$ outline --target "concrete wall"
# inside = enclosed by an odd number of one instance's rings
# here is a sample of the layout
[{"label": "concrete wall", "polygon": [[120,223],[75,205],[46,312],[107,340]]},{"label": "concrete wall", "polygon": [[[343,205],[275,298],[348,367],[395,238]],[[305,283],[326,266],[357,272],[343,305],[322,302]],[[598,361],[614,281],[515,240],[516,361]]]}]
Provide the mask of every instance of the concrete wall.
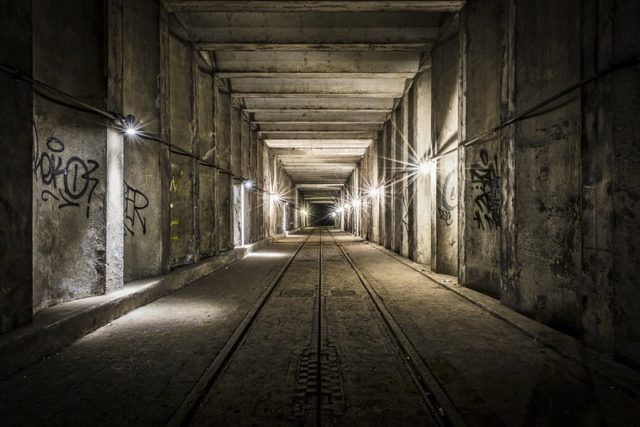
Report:
[{"label": "concrete wall", "polygon": [[[384,125],[382,135],[384,150],[383,148],[384,168],[384,182],[387,183],[393,182],[395,173],[393,158],[395,154],[394,141],[395,141],[392,123],[394,117]],[[395,217],[393,185],[385,185],[384,191],[385,195],[384,199],[385,201],[384,218],[385,228],[383,244],[386,249],[391,249],[393,245],[395,229]]]},{"label": "concrete wall", "polygon": [[[185,41],[189,31],[154,0],[81,1],[77,0],[31,2],[3,1],[0,5],[1,16],[0,49],[5,62],[97,108],[135,117],[144,131],[169,143],[124,136],[115,121],[56,102],[56,97],[2,75],[0,110],[14,118],[0,130],[0,137],[7,152],[1,169],[6,186],[0,183],[0,266],[0,331],[5,332],[31,321],[33,311],[58,303],[117,290],[125,281],[156,275],[232,248],[232,207],[232,184],[242,184],[241,176],[253,179],[258,188],[272,186],[290,197],[293,183],[277,163],[264,167],[271,153],[248,123],[232,105],[224,84],[213,77],[213,62]],[[257,241],[265,236],[264,220],[272,224],[271,234],[282,231],[282,218],[294,219],[291,205],[265,217],[258,191],[245,191],[245,242]],[[237,175],[233,181],[230,175],[204,163],[213,163]]]},{"label": "concrete wall", "polygon": [[437,272],[454,275],[458,273],[458,154],[455,150],[459,137],[459,115],[458,108],[459,80],[458,76],[459,58],[459,44],[457,28],[458,24],[457,17],[443,25],[441,32],[441,41],[432,51],[432,136],[436,155],[443,155],[437,160],[436,177],[436,219],[432,237],[432,268]]},{"label": "concrete wall", "polygon": [[[640,180],[637,125],[639,82],[638,66],[617,71],[572,92],[512,125],[489,135],[463,149],[457,149],[460,140],[470,140],[579,81],[597,73],[638,50],[640,37],[633,17],[640,16],[638,2],[597,0],[579,1],[469,0],[457,19],[443,21],[441,36],[431,53],[431,67],[423,60],[424,70],[413,80],[413,87],[398,104],[360,164],[359,177],[377,176],[389,184],[406,155],[402,134],[408,131],[409,163],[416,166],[422,158],[438,158],[432,170],[408,181],[407,194],[403,183],[388,185],[369,221],[371,231],[368,238],[413,259],[431,266],[435,271],[458,276],[459,283],[500,299],[504,305],[579,338],[597,349],[612,352],[628,363],[640,365],[640,297],[634,278],[639,276],[640,212],[636,188]],[[412,234],[399,226],[406,217]],[[375,151],[377,162],[370,158]]]},{"label": "concrete wall", "polygon": [[[34,100],[33,141],[33,306],[35,310],[61,302],[104,293],[106,285],[106,188],[106,122],[93,115],[68,108],[42,96],[36,96]],[[33,2],[33,76],[96,107],[106,108],[107,92],[105,42],[105,9],[102,1],[51,1]]]},{"label": "concrete wall", "polygon": [[[0,145],[4,151],[0,161],[0,332],[5,332],[29,322],[32,315],[32,253],[34,242],[32,238],[33,207],[32,194],[33,160],[32,156],[33,134],[33,98],[31,88],[25,84],[18,84],[3,72],[0,76],[0,117],[11,117],[11,120],[3,120],[0,130]],[[32,70],[32,2],[1,0],[0,5],[0,58],[29,74]]]},{"label": "concrete wall", "polygon": [[[362,197],[369,188],[387,181],[384,193],[363,201],[360,207],[345,213],[344,227],[443,273],[457,275],[459,283],[501,299],[505,305],[584,340],[588,344],[636,364],[640,363],[640,298],[634,278],[639,277],[640,215],[638,204],[638,66],[617,71],[572,92],[523,119],[461,150],[459,141],[468,140],[638,50],[638,3],[631,0],[537,0],[469,0],[459,16],[443,15],[440,36],[430,56],[424,54],[421,69],[345,185],[341,199]],[[7,331],[30,320],[33,310],[66,301],[116,290],[124,280],[150,276],[231,249],[242,233],[248,243],[295,227],[295,186],[276,158],[232,101],[227,82],[214,77],[213,62],[187,42],[188,30],[153,0],[75,1],[0,1],[0,52],[7,62],[95,107],[134,115],[148,133],[163,137],[174,149],[150,140],[122,139],[107,120],[63,105],[3,75],[0,82],[0,113],[15,118],[0,128],[0,138],[5,148],[0,187],[0,331]],[[257,190],[240,193],[241,177],[254,179]],[[438,159],[423,173],[414,173],[418,165],[430,158]],[[233,172],[236,178],[196,160],[194,156]]]},{"label": "concrete wall", "polygon": [[263,177],[265,181],[264,189],[267,193],[262,195],[262,201],[264,209],[264,220],[266,237],[277,235],[294,229],[295,223],[295,211],[293,206],[295,199],[295,185],[283,168],[281,162],[273,152],[265,145],[263,145]]},{"label": "concrete wall", "polygon": [[[225,90],[220,87],[220,81],[216,80],[216,136],[216,164],[223,168],[229,170],[231,166],[231,97]],[[218,239],[218,251],[226,251],[232,247],[231,222],[230,223],[232,205],[231,204],[231,188],[232,184],[230,176],[219,172],[217,181],[218,183],[218,194],[216,208],[217,227]]]},{"label": "concrete wall", "polygon": [[[580,93],[575,92],[545,109],[541,113],[517,124],[515,128],[514,221],[518,236],[513,248],[517,255],[518,284],[503,296],[503,302],[514,309],[563,330],[576,334],[580,333],[578,288],[580,275],[580,211],[581,183],[580,176],[581,116]],[[580,12],[579,1],[556,2],[543,1],[539,2],[517,2],[515,21],[516,39],[515,85],[514,98],[516,114],[549,97],[573,83],[580,74],[580,29]],[[516,53],[526,52],[525,56]]]},{"label": "concrete wall", "polygon": [[[157,178],[162,175],[162,162],[165,151],[164,147],[156,143],[143,143],[139,141],[128,141],[124,146],[125,215],[124,272],[125,281],[161,273],[163,269],[163,249],[166,244],[162,226],[163,194],[163,181]],[[123,66],[122,95],[123,99],[122,112],[126,114],[135,114],[137,120],[144,126],[144,130],[157,135],[160,131],[159,77],[160,73],[159,7],[156,1],[148,0],[140,1],[128,0],[123,2],[122,13],[123,38],[128,42],[122,44],[122,62]]]},{"label": "concrete wall", "polygon": [[[640,365],[640,292],[638,292],[637,279],[640,275],[640,207],[638,187],[640,180],[640,132],[637,125],[637,119],[640,113],[640,66],[636,65],[609,77],[603,84],[601,95],[605,96],[609,85],[613,86],[612,97],[607,99],[612,119],[611,128],[611,139],[607,141],[612,148],[613,171],[611,193],[614,211],[612,239],[606,241],[610,246],[613,259],[614,326],[615,330],[614,349],[618,356],[638,366]],[[640,30],[637,24],[637,18],[640,14],[640,3],[629,0],[618,0],[616,4],[613,24],[605,22],[606,27],[613,30],[610,40],[613,44],[601,46],[605,52],[612,52],[612,56],[604,60],[619,61],[640,50]],[[597,250],[598,246],[584,245]],[[607,6],[604,2],[600,7]],[[590,250],[591,257],[594,251]]]},{"label": "concrete wall", "polygon": [[[461,198],[465,220],[461,226],[460,279],[466,286],[498,298],[500,294],[500,183],[499,140],[495,134],[485,138],[478,144],[467,147],[464,152],[464,191]],[[468,139],[472,139],[500,123],[500,113],[501,89],[499,76],[501,71],[501,46],[503,34],[502,27],[495,24],[504,21],[505,0],[491,0],[487,2],[470,1],[461,16],[461,33],[466,53],[464,64],[463,79],[466,91],[463,114],[464,130]]]},{"label": "concrete wall", "polygon": [[[194,202],[195,198],[196,162],[192,158],[173,151],[170,157],[171,177],[169,189],[170,193],[170,227],[171,232],[170,243],[170,263],[172,267],[187,264],[195,261],[196,257],[195,220]],[[191,45],[178,38],[170,36],[169,41],[169,131],[170,140],[173,145],[193,155],[195,150],[194,81],[195,77],[193,71],[195,58]]]},{"label": "concrete wall", "polygon": [[[216,192],[216,186],[217,170],[209,166],[199,164],[198,206],[199,220],[199,238],[200,256],[205,257],[214,255],[216,251],[216,214],[215,210],[216,202],[215,198]],[[214,90],[213,77],[209,71],[198,68],[197,77],[197,111],[198,155],[206,162],[215,163],[214,130]]]},{"label": "concrete wall", "polygon": [[[412,248],[412,259],[423,264],[431,264],[432,250],[431,252],[432,222],[436,219],[432,217],[433,203],[431,196],[432,191],[431,186],[433,179],[433,174],[431,170],[427,173],[419,173],[414,176],[412,192],[413,202],[413,230],[414,238]],[[431,107],[431,69],[429,68],[419,73],[415,78],[412,89],[410,106],[412,117],[412,124],[414,147],[413,157],[416,164],[428,161],[432,154]]]}]

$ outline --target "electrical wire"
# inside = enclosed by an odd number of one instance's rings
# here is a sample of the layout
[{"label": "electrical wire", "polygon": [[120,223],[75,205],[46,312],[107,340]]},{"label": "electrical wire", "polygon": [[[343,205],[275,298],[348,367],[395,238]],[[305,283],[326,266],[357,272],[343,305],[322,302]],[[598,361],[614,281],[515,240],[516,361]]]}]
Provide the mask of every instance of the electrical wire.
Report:
[{"label": "electrical wire", "polygon": [[[462,148],[466,148],[478,144],[487,142],[488,137],[495,134],[509,126],[527,118],[533,113],[576,90],[602,78],[616,71],[640,65],[640,52],[635,52],[630,55],[591,76],[572,85],[492,128],[474,137],[463,140],[453,149],[447,149],[456,142],[454,140],[442,147],[438,153],[426,160],[435,161]],[[51,101],[67,107],[90,113],[96,114],[114,123],[122,122],[123,116],[117,113],[107,111],[94,107],[67,93],[23,73],[20,69],[0,63],[0,70],[18,81],[25,81],[40,89],[44,90],[66,99],[71,102],[62,101],[36,90],[37,94]],[[156,141],[168,147],[172,153],[189,157],[198,160],[199,164],[216,169],[221,173],[225,174],[236,180],[243,181],[248,181],[246,177],[239,176],[213,163],[208,162],[198,156],[178,147],[163,139],[142,131],[136,132],[141,138]],[[388,185],[412,170],[404,168],[396,173],[378,187],[383,187]],[[271,196],[271,193],[257,186],[255,190]]]},{"label": "electrical wire", "polygon": [[[23,73],[19,68],[10,66],[5,64],[0,64],[0,71],[8,75],[16,81],[26,82],[32,85],[35,93],[44,98],[50,101],[71,109],[97,115],[115,124],[110,126],[120,131],[123,131],[123,124],[133,116],[125,117],[120,113],[103,110],[95,107],[81,100],[74,96]],[[141,130],[136,130],[136,136],[143,139],[157,142],[169,148],[170,153],[185,156],[197,160],[199,165],[209,167],[217,170],[221,173],[230,176],[231,179],[243,182],[251,181],[251,179],[240,176],[214,163],[208,161],[163,139],[152,134]],[[274,194],[262,188],[253,186],[252,189],[258,193],[269,195]],[[296,209],[298,209],[294,202],[288,201],[286,202]]]},{"label": "electrical wire", "polygon": [[[448,148],[456,142],[455,138],[442,147],[438,153],[426,159],[433,162],[464,147],[465,148],[475,145],[488,142],[488,137],[495,134],[511,125],[526,119],[535,112],[574,91],[617,71],[635,66],[640,65],[640,51],[633,53],[614,63],[610,66],[574,84],[536,104],[528,108],[524,111],[488,130],[472,138],[465,139],[452,149]],[[382,188],[394,183],[405,174],[415,172],[413,169],[402,168],[376,188]]]}]

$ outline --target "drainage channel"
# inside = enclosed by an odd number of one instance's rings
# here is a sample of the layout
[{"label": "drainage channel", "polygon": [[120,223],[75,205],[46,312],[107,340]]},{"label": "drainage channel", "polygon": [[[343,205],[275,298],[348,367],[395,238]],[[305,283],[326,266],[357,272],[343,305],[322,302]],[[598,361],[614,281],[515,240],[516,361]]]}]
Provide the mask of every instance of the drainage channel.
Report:
[{"label": "drainage channel", "polygon": [[441,426],[462,426],[466,424],[430,369],[421,357],[402,329],[385,306],[381,298],[330,230],[327,231],[329,235],[355,273],[370,298],[379,317],[403,358],[403,362],[415,384],[419,390],[435,422]]}]

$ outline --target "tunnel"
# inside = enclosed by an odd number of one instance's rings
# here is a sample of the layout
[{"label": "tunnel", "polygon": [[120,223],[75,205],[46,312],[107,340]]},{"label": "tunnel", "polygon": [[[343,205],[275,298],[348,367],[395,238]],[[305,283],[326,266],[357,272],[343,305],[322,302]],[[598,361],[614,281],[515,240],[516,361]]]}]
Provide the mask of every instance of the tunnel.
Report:
[{"label": "tunnel", "polygon": [[637,425],[640,414],[640,135],[640,3],[636,0],[405,0],[390,1],[46,0],[0,0],[0,325],[0,425],[5,426],[572,426]]}]

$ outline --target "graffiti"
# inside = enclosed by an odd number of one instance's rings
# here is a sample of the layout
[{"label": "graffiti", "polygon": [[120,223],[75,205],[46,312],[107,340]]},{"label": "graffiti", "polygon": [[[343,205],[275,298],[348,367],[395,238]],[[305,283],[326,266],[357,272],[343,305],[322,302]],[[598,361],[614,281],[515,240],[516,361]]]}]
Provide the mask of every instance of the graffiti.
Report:
[{"label": "graffiti", "polygon": [[444,221],[447,226],[453,225],[453,219],[452,212],[457,206],[457,183],[456,176],[453,171],[448,172],[445,178],[440,195],[437,210],[439,218]]},{"label": "graffiti", "polygon": [[36,132],[35,143],[33,172],[36,180],[41,179],[45,188],[41,192],[41,199],[45,201],[56,200],[59,209],[70,207],[80,207],[84,198],[86,203],[86,217],[90,217],[90,206],[95,189],[99,183],[99,179],[92,176],[99,167],[99,163],[94,160],[84,160],[76,156],[69,157],[66,162],[63,155],[65,147],[62,141],[54,137],[48,137],[46,144],[47,150],[40,153],[38,140]]},{"label": "graffiti", "polygon": [[480,164],[473,164],[470,171],[471,185],[472,194],[474,195],[474,213],[473,218],[476,222],[479,229],[485,230],[500,227],[501,223],[500,210],[500,197],[499,192],[500,178],[496,170],[497,156],[490,160],[487,150],[483,149],[479,152],[480,158]]},{"label": "graffiti", "polygon": [[125,181],[124,184],[124,216],[125,236],[127,232],[133,236],[136,235],[134,231],[137,224],[139,224],[143,235],[146,234],[146,227],[147,221],[142,211],[147,208],[149,204],[149,200],[143,192],[132,187]]}]

